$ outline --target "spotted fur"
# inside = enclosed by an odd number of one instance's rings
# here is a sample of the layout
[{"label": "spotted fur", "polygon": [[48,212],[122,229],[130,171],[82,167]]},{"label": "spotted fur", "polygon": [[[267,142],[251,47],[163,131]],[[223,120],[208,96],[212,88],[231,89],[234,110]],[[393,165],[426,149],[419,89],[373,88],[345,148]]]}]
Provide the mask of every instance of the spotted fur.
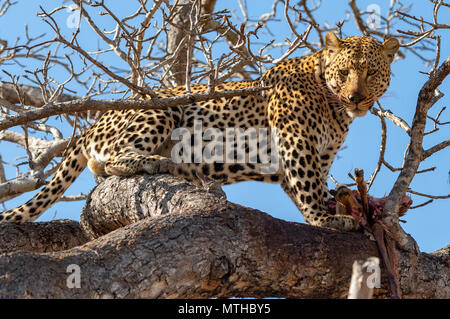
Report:
[{"label": "spotted fur", "polygon": [[[37,195],[25,204],[0,215],[0,221],[22,222],[34,220],[57,201],[86,166],[96,175],[131,175],[141,172],[154,173],[169,173],[197,183],[197,171],[224,184],[253,180],[280,184],[303,214],[306,221],[314,225],[346,230],[356,229],[357,225],[351,216],[329,215],[324,205],[329,195],[326,183],[328,173],[336,153],[344,141],[353,118],[364,115],[378,98],[387,90],[390,79],[390,65],[399,45],[396,39],[388,39],[382,44],[371,38],[355,36],[340,40],[331,32],[325,37],[326,47],[309,56],[294,58],[280,63],[267,71],[262,78],[255,81],[225,83],[218,86],[218,91],[257,87],[262,83],[272,88],[261,95],[247,95],[195,103],[163,110],[131,110],[106,112],[70,150],[52,179]],[[214,127],[225,134],[226,128],[237,128],[245,130],[251,128],[266,128],[275,133],[280,161],[279,169],[264,175],[260,169],[265,165],[260,159],[249,160],[252,153],[248,142],[243,144],[245,159],[224,163],[207,161],[188,163],[175,163],[171,161],[171,152],[175,142],[171,137],[175,128],[186,128],[193,133],[195,129],[207,130]],[[157,92],[161,96],[172,96],[186,93],[183,87]],[[274,149],[273,144],[257,145],[269,153]],[[204,84],[192,87],[193,93],[207,90]],[[224,154],[231,160],[235,154]],[[201,119],[201,128],[196,126]]]}]

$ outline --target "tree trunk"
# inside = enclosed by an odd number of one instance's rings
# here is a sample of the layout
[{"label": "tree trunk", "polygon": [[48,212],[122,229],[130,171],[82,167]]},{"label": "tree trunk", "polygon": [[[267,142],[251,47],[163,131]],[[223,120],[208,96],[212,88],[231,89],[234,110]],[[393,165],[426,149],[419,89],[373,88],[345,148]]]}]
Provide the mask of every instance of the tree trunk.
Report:
[{"label": "tree trunk", "polygon": [[[183,40],[183,38],[187,36],[186,30],[189,30],[189,23],[190,25],[189,17],[192,6],[195,2],[194,0],[180,0],[177,2],[177,7],[178,13],[175,15],[167,33],[167,42],[166,46],[167,54],[172,55],[176,52],[178,47]],[[188,48],[187,43],[178,49],[178,54],[176,58],[176,63],[172,63],[166,70],[169,74],[169,78],[163,79],[163,82],[166,86],[171,87],[185,84],[186,75],[187,53]],[[208,14],[212,12],[215,6],[216,0],[201,0],[201,10],[203,14]]]},{"label": "tree trunk", "polygon": [[[99,237],[77,247],[57,247],[65,250],[45,254],[42,248],[32,251],[32,247],[46,246],[48,242],[85,242],[81,233],[72,231],[74,222],[57,221],[19,225],[0,224],[0,278],[0,296],[7,298],[174,298],[247,297],[342,298],[347,296],[354,261],[378,255],[376,244],[360,233],[339,231],[279,220],[259,211],[228,202],[222,191],[213,184],[205,188],[195,186],[181,179],[167,175],[139,175],[127,178],[110,177],[96,187],[91,193],[82,214],[81,226],[90,238]],[[415,256],[407,252],[400,252],[400,280],[404,298],[450,298],[450,270],[448,262],[450,246],[437,252]],[[42,235],[30,236],[28,245],[20,243],[13,252],[11,243],[17,243],[32,228]],[[375,297],[389,297],[383,268],[381,288],[374,291]],[[70,288],[73,277],[73,264],[79,267],[80,288]],[[21,250],[26,245],[28,251]]]}]

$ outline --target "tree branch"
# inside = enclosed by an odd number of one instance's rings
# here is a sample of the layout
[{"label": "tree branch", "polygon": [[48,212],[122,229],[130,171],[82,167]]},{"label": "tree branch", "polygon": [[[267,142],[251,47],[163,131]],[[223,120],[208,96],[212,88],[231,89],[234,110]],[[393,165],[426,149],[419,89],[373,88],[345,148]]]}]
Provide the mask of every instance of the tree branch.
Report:
[{"label": "tree branch", "polygon": [[240,89],[229,91],[215,91],[212,93],[206,92],[180,95],[172,97],[142,100],[105,100],[81,99],[65,102],[49,104],[39,109],[32,109],[24,111],[19,114],[4,117],[0,119],[0,130],[2,130],[18,125],[60,114],[83,112],[89,110],[110,110],[141,109],[162,109],[174,106],[204,101],[212,99],[217,99],[231,97],[241,95],[249,95],[258,94],[263,90],[269,89],[271,87],[254,87],[252,88]]},{"label": "tree branch", "polygon": [[[279,220],[259,211],[228,202],[221,191],[213,188],[206,190],[169,175],[139,175],[127,178],[110,177],[98,186],[90,195],[83,212],[82,223],[92,236],[96,232],[110,232],[81,246],[50,254],[19,251],[0,254],[0,296],[16,298],[97,298],[101,297],[128,298],[272,297],[331,298],[343,298],[347,295],[354,261],[378,255],[376,245],[361,233],[337,231]],[[450,298],[450,271],[445,261],[450,251],[448,247],[440,252],[415,256],[405,252],[400,252],[400,281],[404,297],[421,298]],[[80,267],[81,288],[67,288],[67,267],[73,263]],[[4,237],[11,229],[28,225],[0,224],[0,243],[5,243]],[[386,279],[383,274],[380,289],[375,289],[375,297],[388,297]],[[101,212],[108,214],[116,211],[112,221],[110,215],[101,222]],[[60,227],[51,223],[33,224],[37,227]],[[131,218],[143,219],[130,225]],[[15,238],[9,237],[9,242],[16,242]]]},{"label": "tree branch", "polygon": [[[2,260],[2,253],[14,251],[25,251],[39,253],[53,252],[66,250],[86,243],[88,239],[82,230],[78,222],[70,220],[56,220],[49,223],[36,223],[10,224],[6,227],[0,227],[0,260]],[[0,298],[3,296],[0,292]],[[0,274],[5,274],[0,271]]]},{"label": "tree branch", "polygon": [[420,90],[417,101],[416,110],[410,133],[411,140],[408,152],[402,170],[397,179],[387,198],[383,213],[383,219],[386,224],[395,228],[394,235],[398,243],[404,248],[413,249],[414,244],[409,236],[407,236],[398,224],[398,217],[397,213],[400,202],[407,190],[423,158],[423,139],[428,111],[433,104],[436,89],[442,82],[450,72],[450,56],[441,65],[430,77]]},{"label": "tree branch", "polygon": [[[0,82],[0,98],[5,100],[12,104],[21,103],[21,98],[23,98],[24,105],[31,105],[37,107],[42,107],[45,103],[42,94],[42,92],[40,88],[27,85],[18,85],[19,89],[23,96],[20,98],[17,93],[16,89],[12,83],[4,82]],[[65,102],[77,99],[78,97],[72,95],[62,94],[57,98],[57,102]]]}]

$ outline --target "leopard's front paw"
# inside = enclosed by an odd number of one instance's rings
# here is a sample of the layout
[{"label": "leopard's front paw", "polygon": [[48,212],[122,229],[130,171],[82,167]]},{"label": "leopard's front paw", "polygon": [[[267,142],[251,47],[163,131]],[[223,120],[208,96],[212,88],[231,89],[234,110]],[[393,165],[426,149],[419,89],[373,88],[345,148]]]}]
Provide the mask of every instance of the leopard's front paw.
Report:
[{"label": "leopard's front paw", "polygon": [[311,224],[316,226],[332,228],[337,230],[348,231],[353,231],[359,229],[359,224],[354,217],[347,215],[329,215],[327,214],[321,218],[316,221],[312,222]]}]

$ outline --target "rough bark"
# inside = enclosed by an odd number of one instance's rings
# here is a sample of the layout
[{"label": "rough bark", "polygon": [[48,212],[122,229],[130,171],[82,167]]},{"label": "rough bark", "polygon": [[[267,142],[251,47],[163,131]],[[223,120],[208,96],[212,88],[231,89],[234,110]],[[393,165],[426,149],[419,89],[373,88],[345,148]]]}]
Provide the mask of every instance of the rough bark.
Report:
[{"label": "rough bark", "polygon": [[88,238],[83,232],[78,222],[71,220],[56,220],[49,223],[39,223],[9,224],[0,228],[0,254],[15,251],[26,251],[40,253],[53,252],[65,250],[81,245],[87,242]]},{"label": "rough bark", "polygon": [[[36,298],[165,298],[244,297],[343,298],[347,296],[354,261],[378,255],[376,245],[363,234],[354,232],[348,233],[279,220],[259,211],[228,202],[220,190],[213,187],[206,189],[194,186],[180,179],[165,175],[140,175],[128,178],[109,177],[92,191],[83,211],[82,224],[92,238],[107,233],[80,246],[52,253],[21,251],[5,251],[0,254],[0,297],[13,298],[31,297]],[[404,298],[450,298],[450,270],[448,262],[450,246],[435,253],[414,255],[407,252],[400,252],[400,280]],[[71,264],[79,265],[81,272],[81,288],[67,288],[67,267]],[[1,224],[0,229],[0,242],[8,241],[15,242],[13,229],[30,225]],[[386,281],[383,268],[382,287],[375,290],[375,297],[388,297]],[[37,228],[61,228],[61,223],[55,222],[32,224]],[[46,235],[32,240],[47,240]],[[16,230],[16,237],[23,236]]]}]

